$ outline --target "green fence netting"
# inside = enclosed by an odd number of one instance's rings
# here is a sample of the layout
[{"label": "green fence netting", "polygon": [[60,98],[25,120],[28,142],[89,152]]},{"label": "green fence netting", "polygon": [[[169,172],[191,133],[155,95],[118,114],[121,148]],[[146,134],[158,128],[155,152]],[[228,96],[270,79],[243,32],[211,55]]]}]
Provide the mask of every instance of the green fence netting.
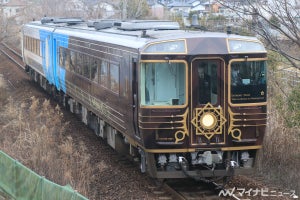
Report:
[{"label": "green fence netting", "polygon": [[0,150],[0,189],[8,195],[11,199],[20,200],[88,200],[87,198],[78,193],[69,186],[61,186],[50,181],[40,176],[6,154]]}]

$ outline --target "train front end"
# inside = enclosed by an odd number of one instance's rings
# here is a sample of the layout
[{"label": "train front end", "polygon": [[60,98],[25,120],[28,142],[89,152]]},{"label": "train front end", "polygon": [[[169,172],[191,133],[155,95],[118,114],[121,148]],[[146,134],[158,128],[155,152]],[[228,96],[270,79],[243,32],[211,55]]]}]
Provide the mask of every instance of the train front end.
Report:
[{"label": "train front end", "polygon": [[266,106],[267,102],[266,67],[266,51],[262,44],[255,38],[224,34],[213,34],[205,33],[199,35],[191,32],[189,37],[178,37],[174,39],[151,42],[141,51],[141,60],[139,70],[139,108],[137,114],[139,131],[144,142],[144,147],[141,151],[142,157],[142,169],[157,178],[182,178],[191,177],[197,179],[210,179],[221,177],[231,176],[234,168],[237,173],[249,172],[253,168],[257,153],[261,148],[266,126],[267,112]]}]

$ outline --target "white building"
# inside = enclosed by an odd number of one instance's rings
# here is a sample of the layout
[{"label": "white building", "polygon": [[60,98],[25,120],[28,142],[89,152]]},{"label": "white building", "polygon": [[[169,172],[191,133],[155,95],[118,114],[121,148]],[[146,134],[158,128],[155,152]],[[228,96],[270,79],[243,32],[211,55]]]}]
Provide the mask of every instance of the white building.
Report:
[{"label": "white building", "polygon": [[1,4],[3,15],[4,18],[17,17],[26,6],[28,2],[29,1],[23,0],[2,0]]},{"label": "white building", "polygon": [[151,16],[154,18],[160,19],[164,19],[165,15],[165,9],[163,5],[157,3],[151,6]]},{"label": "white building", "polygon": [[0,0],[0,5],[1,5],[5,4],[9,2],[9,0]]},{"label": "white building", "polygon": [[169,9],[171,13],[181,14],[184,13],[188,13],[190,12],[192,7],[191,4],[183,2],[175,2],[173,3],[172,3],[168,5],[168,9]]}]

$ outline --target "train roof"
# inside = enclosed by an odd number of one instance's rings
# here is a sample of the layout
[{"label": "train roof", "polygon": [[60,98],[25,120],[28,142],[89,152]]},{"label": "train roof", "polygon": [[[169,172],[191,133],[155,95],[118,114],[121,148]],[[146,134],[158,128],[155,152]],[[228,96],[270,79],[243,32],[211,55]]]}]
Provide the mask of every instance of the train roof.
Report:
[{"label": "train roof", "polygon": [[[243,41],[250,41],[261,44],[260,49],[256,52],[265,53],[266,51],[263,46],[256,37],[243,36],[234,34],[215,32],[210,32],[198,30],[181,30],[176,24],[176,22],[166,21],[142,20],[136,20],[128,22],[118,21],[104,21],[97,24],[97,22],[92,22],[76,21],[76,19],[68,19],[58,22],[52,21],[50,20],[45,22],[41,21],[34,21],[25,25],[24,30],[32,28],[47,30],[60,34],[64,34],[70,36],[89,39],[102,42],[138,49],[142,49],[152,43],[157,43],[165,41],[185,40],[189,40],[191,45],[193,45],[193,40],[202,40],[207,47],[212,46],[219,47],[223,46],[223,48],[216,48],[213,54],[219,54],[230,53],[227,42],[228,40]],[[194,47],[194,52],[196,49],[199,53],[199,47]],[[193,53],[187,51],[184,53]],[[206,49],[205,53],[209,54]]]}]

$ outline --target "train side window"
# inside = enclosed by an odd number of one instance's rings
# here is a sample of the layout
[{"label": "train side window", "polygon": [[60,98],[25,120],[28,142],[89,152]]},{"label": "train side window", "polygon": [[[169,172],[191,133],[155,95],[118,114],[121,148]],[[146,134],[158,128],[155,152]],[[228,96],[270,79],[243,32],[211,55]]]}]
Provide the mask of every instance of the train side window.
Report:
[{"label": "train side window", "polygon": [[27,41],[27,36],[23,36],[23,45],[26,50],[27,48],[27,42],[26,39]]},{"label": "train side window", "polygon": [[36,44],[37,43],[35,38],[33,38],[33,51],[36,55],[37,54],[36,51],[37,53]]},{"label": "train side window", "polygon": [[26,46],[29,51],[30,49],[30,39],[31,38],[27,37],[27,45]]},{"label": "train side window", "polygon": [[40,40],[37,39],[37,55],[41,56],[40,55]]},{"label": "train side window", "polygon": [[29,42],[30,39],[27,35],[26,40],[26,49],[29,50],[30,50],[29,47],[30,40]]},{"label": "train side window", "polygon": [[30,50],[30,39],[31,38],[27,37],[27,49]]},{"label": "train side window", "polygon": [[110,88],[113,92],[118,93],[119,93],[119,66],[115,64],[112,64],[111,62],[110,67]]},{"label": "train side window", "polygon": [[31,38],[27,37],[27,45],[26,45],[28,50],[30,50],[30,39]]},{"label": "train side window", "polygon": [[37,56],[38,54],[38,40],[36,39],[34,39],[34,52]]},{"label": "train side window", "polygon": [[66,62],[66,49],[62,47],[59,47],[59,53],[58,51],[59,57],[58,55],[59,62],[59,66],[65,68]]},{"label": "train side window", "polygon": [[36,39],[32,38],[32,52],[35,53],[35,40]]},{"label": "train side window", "polygon": [[30,37],[27,37],[27,49],[30,50]]},{"label": "train side window", "polygon": [[76,57],[76,53],[74,51],[70,51],[70,64],[69,62],[70,70],[71,72],[75,73],[76,72],[75,68],[76,70],[76,61],[77,63],[76,59],[77,61]]},{"label": "train side window", "polygon": [[30,38],[30,51],[33,52],[33,40],[34,39]]},{"label": "train side window", "polygon": [[99,72],[98,68],[100,67],[100,61],[94,58],[92,58],[91,61],[91,70],[90,68],[91,74],[91,80],[96,83],[98,83],[99,79],[98,70]]},{"label": "train side window", "polygon": [[83,61],[83,56],[82,54],[77,52],[76,61],[76,66],[75,70],[77,74],[82,75]]},{"label": "train side window", "polygon": [[90,57],[86,55],[83,54],[82,57],[82,75],[87,78],[90,79]]},{"label": "train side window", "polygon": [[31,50],[34,54],[35,53],[34,49],[35,50],[34,46],[35,48],[35,39],[33,38],[31,38]]},{"label": "train side window", "polygon": [[65,68],[67,71],[71,71],[70,66],[70,50],[69,49],[65,49]]},{"label": "train side window", "polygon": [[23,36],[23,44],[25,49],[27,49],[27,36]]},{"label": "train side window", "polygon": [[36,54],[36,48],[35,50],[36,45],[36,41],[33,37],[32,39],[32,52]]},{"label": "train side window", "polygon": [[31,43],[32,45],[32,40],[29,36],[28,50],[31,51],[32,51],[31,45],[32,47]]},{"label": "train side window", "polygon": [[100,84],[105,87],[108,87],[108,62],[104,61],[101,61],[100,74]]},{"label": "train side window", "polygon": [[32,41],[30,37],[29,36],[29,41],[28,39],[29,42],[28,44],[28,48],[31,52],[32,51],[31,46],[31,41]]}]

